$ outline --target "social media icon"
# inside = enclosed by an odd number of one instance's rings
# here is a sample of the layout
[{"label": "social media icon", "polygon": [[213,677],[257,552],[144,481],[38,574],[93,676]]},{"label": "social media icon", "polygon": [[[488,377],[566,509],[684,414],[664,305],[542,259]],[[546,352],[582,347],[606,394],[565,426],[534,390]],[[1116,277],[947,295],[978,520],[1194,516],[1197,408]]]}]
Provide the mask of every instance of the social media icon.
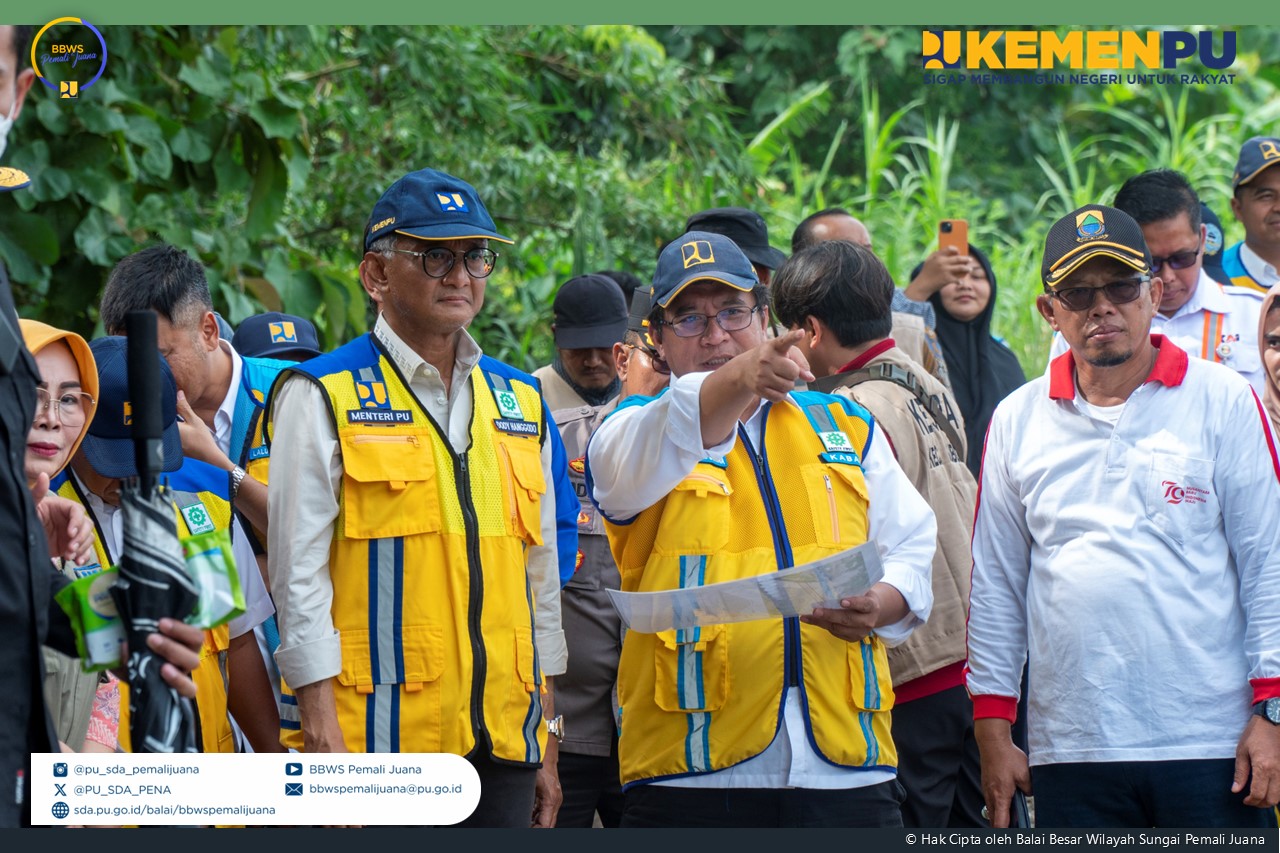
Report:
[{"label": "social media icon", "polygon": [[56,801],[52,807],[52,813],[55,818],[63,819],[69,816],[70,812],[68,804],[62,801]]},{"label": "social media icon", "polygon": [[55,777],[66,777],[68,774],[68,764],[59,762],[53,765],[53,773]]},{"label": "social media icon", "polygon": [[287,763],[285,769],[286,775],[293,776],[298,776],[302,775],[302,763],[292,763]]},{"label": "social media icon", "polygon": [[67,796],[65,789],[65,784],[59,784],[55,783],[55,796]]},{"label": "social media icon", "polygon": [[285,784],[285,796],[301,796],[303,793],[303,783],[295,783],[291,782]]}]

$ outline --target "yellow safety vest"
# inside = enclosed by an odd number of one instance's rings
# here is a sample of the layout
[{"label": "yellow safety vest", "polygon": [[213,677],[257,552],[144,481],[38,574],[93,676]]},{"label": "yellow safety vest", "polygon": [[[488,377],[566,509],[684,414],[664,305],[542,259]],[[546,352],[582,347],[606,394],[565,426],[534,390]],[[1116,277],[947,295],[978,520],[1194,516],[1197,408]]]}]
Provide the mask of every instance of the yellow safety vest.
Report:
[{"label": "yellow safety vest", "polygon": [[[372,336],[368,336],[289,370],[317,381],[328,398],[343,458],[343,476],[329,568],[333,586],[332,619],[340,635],[343,665],[333,684],[338,720],[348,750],[363,752],[444,752],[465,755],[477,750],[503,762],[540,763],[546,740],[540,693],[542,678],[534,643],[533,598],[526,572],[526,549],[541,544],[541,500],[547,488],[540,460],[545,427],[543,403],[533,378],[484,356],[471,374],[454,380],[471,382],[474,404],[468,452],[458,456]],[[300,725],[287,714],[295,700],[285,689],[282,743],[302,748]]]},{"label": "yellow safety vest", "polygon": [[[854,767],[896,767],[896,751],[890,737],[891,680],[884,644],[873,636],[858,644],[839,640],[826,631],[790,617],[647,634],[628,630],[624,640],[618,675],[621,777],[624,784],[712,772],[738,764],[763,752],[778,732],[786,689],[801,689],[809,737],[822,756],[835,765]],[[815,560],[866,542],[868,495],[860,458],[869,440],[870,416],[853,402],[812,391],[792,395],[799,404],[772,404],[764,416],[764,454],[753,455],[741,437],[725,460],[705,459],[663,499],[626,523],[605,522],[625,591],[644,592],[697,586],[745,578]]]}]

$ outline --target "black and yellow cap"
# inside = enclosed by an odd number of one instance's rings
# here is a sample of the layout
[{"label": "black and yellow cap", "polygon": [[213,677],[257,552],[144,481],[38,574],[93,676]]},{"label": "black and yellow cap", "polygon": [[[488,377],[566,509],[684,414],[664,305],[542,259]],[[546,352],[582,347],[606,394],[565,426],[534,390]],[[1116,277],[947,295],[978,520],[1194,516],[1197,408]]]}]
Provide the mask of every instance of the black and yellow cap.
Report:
[{"label": "black and yellow cap", "polygon": [[1267,168],[1280,163],[1280,138],[1257,136],[1249,139],[1242,145],[1233,174],[1232,185],[1233,191],[1246,184]]},{"label": "black and yellow cap", "polygon": [[1059,219],[1050,229],[1045,240],[1042,264],[1042,280],[1047,289],[1056,286],[1068,275],[1086,261],[1098,257],[1110,257],[1144,274],[1150,274],[1152,267],[1152,256],[1146,244],[1142,230],[1134,219],[1120,210],[1102,205],[1086,205]]}]

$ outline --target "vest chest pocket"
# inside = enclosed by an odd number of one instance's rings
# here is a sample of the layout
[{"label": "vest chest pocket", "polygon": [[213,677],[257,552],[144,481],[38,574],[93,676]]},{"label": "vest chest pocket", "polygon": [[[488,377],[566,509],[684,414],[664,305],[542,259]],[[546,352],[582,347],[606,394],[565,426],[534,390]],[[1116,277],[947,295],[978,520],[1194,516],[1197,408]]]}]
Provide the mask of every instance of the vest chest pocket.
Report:
[{"label": "vest chest pocket", "polygon": [[867,511],[869,501],[865,479],[861,468],[853,465],[813,463],[801,465],[801,475],[809,501],[816,545],[849,547],[865,542],[868,530]]},{"label": "vest chest pocket", "polygon": [[733,490],[727,479],[727,471],[711,464],[699,464],[691,474],[677,484],[666,500],[660,525],[654,544],[654,552],[665,556],[708,555],[724,550],[728,543],[731,523],[730,500]]},{"label": "vest chest pocket", "polygon": [[715,711],[723,707],[728,694],[728,635],[724,625],[658,632],[655,647],[655,702],[662,710],[674,712]]},{"label": "vest chest pocket", "polygon": [[508,532],[523,539],[530,545],[542,545],[541,502],[547,488],[542,466],[540,442],[532,438],[513,438],[497,437],[494,442],[504,472],[503,492],[505,501]]},{"label": "vest chest pocket", "polygon": [[410,626],[402,629],[400,640],[400,661],[396,661],[395,648],[379,648],[376,665],[369,630],[346,630],[341,632],[342,669],[337,677],[340,684],[355,688],[358,693],[372,693],[374,685],[389,684],[402,684],[407,692],[419,692],[424,684],[438,681],[444,669],[444,630],[438,626]]},{"label": "vest chest pocket", "polygon": [[340,435],[343,458],[343,532],[348,538],[367,539],[412,535],[440,530],[442,525],[440,500],[437,488],[434,456],[429,438],[418,434],[388,431],[381,433],[356,433]]}]

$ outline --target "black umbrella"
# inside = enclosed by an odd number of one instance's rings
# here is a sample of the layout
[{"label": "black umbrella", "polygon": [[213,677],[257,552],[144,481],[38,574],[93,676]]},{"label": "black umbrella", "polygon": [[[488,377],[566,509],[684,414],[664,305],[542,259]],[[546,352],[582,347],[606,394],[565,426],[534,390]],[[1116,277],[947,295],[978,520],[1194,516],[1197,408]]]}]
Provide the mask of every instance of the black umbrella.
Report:
[{"label": "black umbrella", "polygon": [[155,315],[148,311],[128,314],[128,373],[138,478],[126,482],[121,489],[123,547],[118,566],[119,579],[111,592],[125,627],[129,651],[127,664],[131,741],[134,752],[167,753],[197,753],[197,720],[193,703],[165,682],[160,671],[164,660],[149,649],[145,638],[156,631],[161,617],[183,618],[194,610],[199,592],[185,569],[183,553],[178,537],[173,505],[156,486],[156,478],[163,468],[161,397]]}]

